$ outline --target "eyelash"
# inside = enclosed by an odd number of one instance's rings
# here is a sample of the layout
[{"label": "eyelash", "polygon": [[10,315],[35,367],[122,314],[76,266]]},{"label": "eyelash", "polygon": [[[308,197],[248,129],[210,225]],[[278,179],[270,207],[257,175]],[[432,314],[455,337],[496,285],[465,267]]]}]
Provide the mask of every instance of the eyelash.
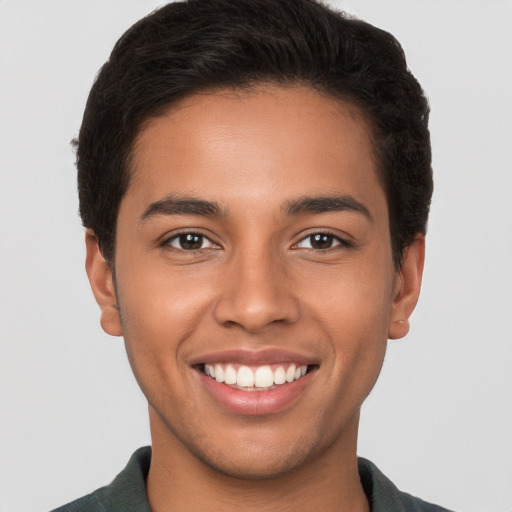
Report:
[{"label": "eyelash", "polygon": [[[180,251],[191,253],[196,253],[202,251],[219,248],[219,246],[203,233],[194,231],[183,231],[173,235],[162,242],[161,246],[169,248]],[[212,247],[201,247],[193,249],[186,249],[182,247],[173,247],[172,242],[176,241],[180,241],[181,237],[188,237],[196,237],[200,239],[202,245],[206,241],[210,243]],[[186,240],[181,240],[182,244]]]},{"label": "eyelash", "polygon": [[353,248],[354,244],[343,238],[342,238],[337,234],[331,231],[327,230],[322,230],[318,231],[312,232],[301,238],[291,249],[297,249],[300,243],[305,241],[314,237],[323,236],[329,237],[333,243],[337,242],[336,244],[326,248],[304,247],[303,249],[316,252],[325,252],[338,249],[336,248]]},{"label": "eyelash", "polygon": [[[175,250],[191,253],[196,253],[202,251],[214,249],[218,249],[219,245],[214,242],[207,236],[201,232],[191,231],[183,231],[165,239],[160,246],[171,248]],[[303,237],[296,243],[292,247],[293,251],[301,249],[300,244],[310,239],[310,246],[312,237],[328,237],[327,242],[335,243],[329,247],[321,248],[307,247],[303,247],[303,249],[316,252],[326,252],[338,248],[352,248],[353,244],[340,236],[328,230],[323,230],[310,233]],[[202,246],[205,241],[212,245],[209,247],[202,247],[185,249],[183,245],[187,240],[179,240],[186,236],[199,238]],[[171,243],[177,240],[181,247],[174,247]],[[321,244],[322,240],[316,240]]]}]

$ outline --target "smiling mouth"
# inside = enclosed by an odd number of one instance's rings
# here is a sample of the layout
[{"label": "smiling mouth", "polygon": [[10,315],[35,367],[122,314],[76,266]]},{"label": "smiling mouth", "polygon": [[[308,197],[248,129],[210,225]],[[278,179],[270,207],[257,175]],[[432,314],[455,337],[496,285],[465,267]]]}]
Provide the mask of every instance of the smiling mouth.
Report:
[{"label": "smiling mouth", "polygon": [[231,364],[216,363],[218,364],[206,364],[202,365],[202,371],[205,375],[218,382],[223,383],[235,389],[252,392],[253,391],[266,391],[274,389],[299,380],[312,370],[314,365],[303,365],[292,363],[255,366],[251,366],[229,363]]}]

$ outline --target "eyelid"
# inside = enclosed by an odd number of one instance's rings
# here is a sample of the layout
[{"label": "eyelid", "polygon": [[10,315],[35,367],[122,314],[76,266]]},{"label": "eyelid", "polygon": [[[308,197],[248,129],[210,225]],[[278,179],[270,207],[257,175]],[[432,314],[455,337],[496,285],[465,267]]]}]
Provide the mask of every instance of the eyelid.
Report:
[{"label": "eyelid", "polygon": [[335,239],[338,243],[326,249],[317,249],[306,247],[302,249],[310,250],[317,252],[328,251],[334,249],[338,247],[350,248],[354,247],[354,243],[349,235],[342,236],[339,232],[328,229],[321,229],[314,229],[307,233],[302,235],[300,239],[292,245],[292,249],[301,249],[298,245],[305,240],[315,235],[319,234],[331,236]]},{"label": "eyelid", "polygon": [[180,236],[190,234],[200,236],[209,241],[213,247],[208,247],[195,250],[197,251],[213,249],[221,248],[220,244],[214,241],[212,236],[207,234],[200,228],[181,228],[170,233],[166,233],[161,239],[159,246],[164,248],[169,247],[178,251],[194,253],[194,250],[189,250],[181,249],[177,247],[173,247],[170,243],[175,240],[177,240]]}]

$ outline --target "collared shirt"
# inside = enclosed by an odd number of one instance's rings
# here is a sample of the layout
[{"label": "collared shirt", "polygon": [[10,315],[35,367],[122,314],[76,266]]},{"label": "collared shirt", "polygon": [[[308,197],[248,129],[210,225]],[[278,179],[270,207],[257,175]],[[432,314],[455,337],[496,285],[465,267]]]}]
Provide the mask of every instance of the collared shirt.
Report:
[{"label": "collared shirt", "polygon": [[[110,485],[101,488],[86,496],[54,510],[53,512],[151,512],[149,506],[145,488],[145,482],[148,474],[151,458],[151,447],[145,447],[139,449],[133,454],[124,470],[118,475]],[[450,512],[443,508],[426,502],[398,490],[394,484],[371,462],[362,458],[358,458],[358,468],[362,484],[371,506],[371,512]]]}]

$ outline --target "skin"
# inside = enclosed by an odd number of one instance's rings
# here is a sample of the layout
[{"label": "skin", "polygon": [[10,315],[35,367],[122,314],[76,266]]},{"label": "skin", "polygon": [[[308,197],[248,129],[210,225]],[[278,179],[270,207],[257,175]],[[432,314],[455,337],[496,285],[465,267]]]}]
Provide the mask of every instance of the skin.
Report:
[{"label": "skin", "polygon": [[[153,456],[146,489],[152,510],[201,510],[218,506],[225,510],[260,510],[270,504],[273,510],[370,510],[357,474],[356,449],[360,407],[377,379],[384,357],[387,339],[404,337],[420,291],[425,239],[419,235],[405,251],[401,270],[393,267],[386,198],[378,178],[367,123],[357,108],[322,95],[307,87],[260,86],[249,92],[224,91],[191,96],[145,125],[134,145],[133,177],[120,206],[117,228],[114,281],[110,266],[101,256],[93,232],[86,233],[88,275],[101,311],[101,325],[107,333],[124,337],[132,369],[149,403]],[[302,394],[285,408],[274,414],[246,416],[228,411],[209,396],[193,363],[208,353],[239,348],[254,352],[275,348],[288,350],[310,359],[316,365]],[[215,202],[223,212],[219,217],[198,213],[175,214],[154,205],[171,195]],[[366,210],[316,211],[307,208],[291,214],[286,208],[306,197],[334,196],[353,199]],[[186,250],[176,236],[184,231],[204,235],[199,250]],[[327,233],[325,249],[312,244],[311,234]]]}]

